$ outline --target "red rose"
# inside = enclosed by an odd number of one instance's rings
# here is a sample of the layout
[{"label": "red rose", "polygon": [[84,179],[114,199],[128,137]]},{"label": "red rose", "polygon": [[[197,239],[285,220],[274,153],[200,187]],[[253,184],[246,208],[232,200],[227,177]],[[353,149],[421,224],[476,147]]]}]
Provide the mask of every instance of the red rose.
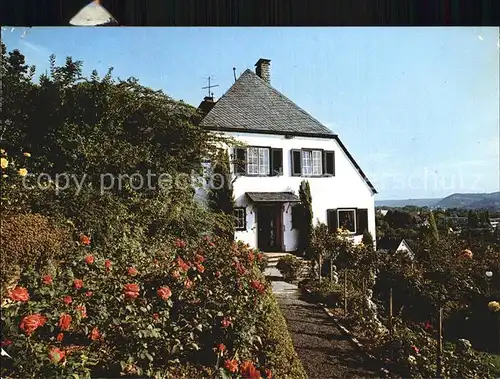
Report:
[{"label": "red rose", "polygon": [[258,262],[262,262],[262,261],[264,257],[263,253],[259,253],[258,252],[257,257]]},{"label": "red rose", "polygon": [[19,301],[24,302],[29,300],[29,294],[26,288],[22,287],[15,287],[14,289],[10,291],[9,295],[9,298],[15,301]]},{"label": "red rose", "polygon": [[129,267],[128,270],[128,274],[132,276],[136,276],[138,274],[138,270],[134,267]]},{"label": "red rose", "polygon": [[132,284],[127,284],[123,287],[123,291],[124,291],[126,297],[135,299],[136,298],[139,296],[139,292],[140,288],[139,285],[131,283]]},{"label": "red rose", "polygon": [[66,296],[63,298],[63,302],[68,305],[72,302],[72,297],[70,296]]},{"label": "red rose", "polygon": [[90,237],[87,236],[82,234],[81,236],[80,234],[80,242],[84,245],[90,245],[91,241]]},{"label": "red rose", "polygon": [[42,277],[43,284],[49,285],[53,283],[53,279],[52,278],[50,275],[46,275]]},{"label": "red rose", "polygon": [[4,347],[5,345],[5,347],[11,345],[12,343],[12,341],[7,339],[5,340],[0,342],[0,346]]},{"label": "red rose", "polygon": [[152,316],[154,320],[158,320],[159,318],[159,314],[158,313],[154,313]]},{"label": "red rose", "polygon": [[171,274],[172,277],[177,280],[178,279],[180,278],[180,274],[178,270],[173,270]]},{"label": "red rose", "polygon": [[238,363],[237,361],[233,359],[234,360],[225,360],[224,366],[229,372],[234,373],[238,371]]},{"label": "red rose", "polygon": [[220,271],[217,271],[215,275],[217,277],[215,278],[220,278],[222,275]]},{"label": "red rose", "polygon": [[74,279],[74,287],[77,289],[81,289],[83,286],[83,280],[79,279]]},{"label": "red rose", "polygon": [[414,353],[419,354],[419,349],[415,346],[411,346],[411,348],[416,352]]},{"label": "red rose", "polygon": [[195,262],[198,263],[203,263],[205,261],[205,257],[201,256],[203,255],[197,254],[195,256]]},{"label": "red rose", "polygon": [[168,300],[170,297],[172,293],[169,287],[162,287],[158,289],[157,293],[160,298],[164,300]]},{"label": "red rose", "polygon": [[265,371],[266,379],[271,379],[273,378],[272,371],[269,369],[265,369]]},{"label": "red rose", "polygon": [[232,323],[230,319],[230,318],[225,317],[221,322],[222,327],[225,328],[226,328],[232,325]]},{"label": "red rose", "polygon": [[184,285],[186,289],[190,289],[193,285],[193,282],[188,278],[186,278],[184,284]]},{"label": "red rose", "polygon": [[204,266],[198,263],[195,264],[197,270],[201,273],[203,273],[205,270]]},{"label": "red rose", "polygon": [[221,343],[217,345],[217,350],[221,353],[223,354],[225,351],[226,350],[226,346],[222,343]]},{"label": "red rose", "polygon": [[109,271],[111,269],[112,263],[108,258],[105,262],[104,267],[105,265],[106,271]]},{"label": "red rose", "polygon": [[177,239],[175,242],[175,246],[178,248],[185,248],[186,246],[186,242],[180,239]]},{"label": "red rose", "polygon": [[92,341],[96,341],[100,339],[101,336],[99,331],[97,327],[94,327],[91,332],[90,334],[90,338]]},{"label": "red rose", "polygon": [[251,283],[252,288],[256,289],[255,290],[261,294],[265,292],[265,286],[260,281],[256,280],[252,280]]},{"label": "red rose", "polygon": [[50,361],[56,364],[60,362],[65,360],[66,354],[66,353],[58,348],[52,348],[48,354]]},{"label": "red rose", "polygon": [[234,264],[239,275],[245,275],[246,271],[245,267],[239,262],[235,262],[235,264]]},{"label": "red rose", "polygon": [[254,261],[255,257],[252,251],[249,251],[248,256],[249,263],[250,262],[252,263]]},{"label": "red rose", "polygon": [[93,294],[93,292],[91,291],[87,291],[85,294],[86,297],[91,297]]},{"label": "red rose", "polygon": [[245,378],[254,379],[260,379],[261,377],[260,373],[255,367],[251,361],[246,361],[241,364],[240,368],[240,372]]},{"label": "red rose", "polygon": [[87,255],[85,259],[86,263],[90,265],[91,264],[93,264],[95,260],[93,256],[91,255]]},{"label": "red rose", "polygon": [[84,305],[80,305],[82,306],[77,306],[76,308],[79,313],[80,313],[80,317],[82,318],[86,318],[87,316],[86,310],[86,306]]},{"label": "red rose", "polygon": [[31,335],[37,328],[42,326],[46,323],[47,319],[47,318],[39,314],[32,314],[34,315],[25,316],[22,320],[20,324],[20,328],[28,335]]},{"label": "red rose", "polygon": [[61,330],[66,331],[64,330],[69,330],[71,324],[72,318],[72,317],[68,314],[62,313],[59,320],[59,324],[58,324],[61,329]]},{"label": "red rose", "polygon": [[178,257],[177,260],[177,265],[178,265],[180,270],[184,272],[186,272],[188,271],[190,266],[180,257]]},{"label": "red rose", "polygon": [[64,335],[63,333],[59,333],[56,338],[58,342],[62,342]]}]

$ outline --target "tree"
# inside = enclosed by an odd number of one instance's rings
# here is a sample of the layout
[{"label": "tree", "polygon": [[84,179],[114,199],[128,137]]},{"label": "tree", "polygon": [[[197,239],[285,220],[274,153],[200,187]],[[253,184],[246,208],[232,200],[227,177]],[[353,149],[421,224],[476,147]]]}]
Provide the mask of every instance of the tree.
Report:
[{"label": "tree", "polygon": [[[212,170],[212,180],[208,181],[214,185],[210,190],[209,195],[209,200],[211,208],[216,212],[221,212],[227,216],[232,220],[233,219],[234,203],[234,195],[231,181],[229,157],[227,150],[218,151]],[[233,223],[233,227],[226,230],[222,230],[219,232],[234,240],[234,221]]]},{"label": "tree", "polygon": [[436,221],[434,215],[435,214],[431,211],[429,215],[429,225],[432,237],[434,241],[438,241],[439,239],[439,235],[437,226]]},{"label": "tree", "polygon": [[365,230],[362,237],[362,241],[363,245],[367,247],[369,249],[373,249],[374,247],[373,237],[371,233],[367,230]]},{"label": "tree", "polygon": [[305,179],[301,183],[299,190],[299,196],[301,204],[302,215],[299,228],[299,234],[300,238],[299,243],[299,251],[306,256],[310,256],[310,247],[313,236],[313,223],[312,200],[309,183]]}]

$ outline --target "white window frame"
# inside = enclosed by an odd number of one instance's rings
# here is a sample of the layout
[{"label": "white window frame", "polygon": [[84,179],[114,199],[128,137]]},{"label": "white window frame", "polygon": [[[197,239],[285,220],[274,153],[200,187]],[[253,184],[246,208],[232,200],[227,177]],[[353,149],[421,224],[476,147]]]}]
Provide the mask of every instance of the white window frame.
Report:
[{"label": "white window frame", "polygon": [[246,209],[243,207],[235,207],[233,211],[233,214],[235,218],[235,229],[238,231],[246,230]]},{"label": "white window frame", "polygon": [[357,222],[356,217],[356,209],[352,208],[347,208],[343,209],[337,209],[337,226],[338,228],[342,228],[343,226],[340,222],[340,212],[352,212],[353,216],[353,222],[354,230],[347,230],[352,234],[356,234],[356,226]]},{"label": "white window frame", "polygon": [[248,175],[261,176],[269,176],[270,170],[270,149],[266,147],[247,147],[247,163],[246,172]]},{"label": "white window frame", "polygon": [[301,176],[307,177],[322,176],[323,172],[323,154],[322,150],[314,149],[301,149],[301,162],[302,166],[301,171]]},{"label": "white window frame", "polygon": [[312,150],[312,175],[315,176],[321,176],[323,173],[323,169],[322,165],[323,161],[323,155],[321,150]]}]

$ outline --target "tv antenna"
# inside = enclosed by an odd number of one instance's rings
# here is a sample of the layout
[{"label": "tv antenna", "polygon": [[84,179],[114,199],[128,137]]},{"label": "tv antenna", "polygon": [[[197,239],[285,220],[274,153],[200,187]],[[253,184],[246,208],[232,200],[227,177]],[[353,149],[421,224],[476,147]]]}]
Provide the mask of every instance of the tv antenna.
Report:
[{"label": "tv antenna", "polygon": [[211,85],[211,78],[209,75],[208,80],[208,86],[204,87],[201,88],[204,89],[208,89],[208,95],[209,97],[213,97],[213,92],[211,92],[211,89],[215,87],[217,87],[220,85]]}]

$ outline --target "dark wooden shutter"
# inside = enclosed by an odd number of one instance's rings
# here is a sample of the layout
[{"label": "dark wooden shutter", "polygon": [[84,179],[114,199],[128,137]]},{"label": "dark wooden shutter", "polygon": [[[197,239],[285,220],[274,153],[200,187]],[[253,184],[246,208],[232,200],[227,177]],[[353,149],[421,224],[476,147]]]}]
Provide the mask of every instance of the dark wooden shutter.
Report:
[{"label": "dark wooden shutter", "polygon": [[279,148],[272,148],[271,151],[271,176],[278,176],[283,174],[283,149]]},{"label": "dark wooden shutter", "polygon": [[323,174],[335,176],[335,164],[334,151],[324,151],[323,154]]},{"label": "dark wooden shutter", "polygon": [[304,217],[303,212],[303,208],[301,204],[297,204],[292,207],[292,229],[299,229],[300,224],[300,220]]},{"label": "dark wooden shutter", "polygon": [[327,223],[329,231],[334,232],[338,229],[337,214],[337,210],[335,209],[328,209],[327,212]]},{"label": "dark wooden shutter", "polygon": [[299,150],[291,150],[291,162],[292,176],[300,176],[301,174],[301,151]]},{"label": "dark wooden shutter", "polygon": [[244,148],[235,148],[236,162],[235,160],[234,168],[235,174],[245,174],[246,170],[246,149]]},{"label": "dark wooden shutter", "polygon": [[367,229],[368,231],[368,209],[357,209],[356,214],[356,234],[358,235],[362,235]]}]

